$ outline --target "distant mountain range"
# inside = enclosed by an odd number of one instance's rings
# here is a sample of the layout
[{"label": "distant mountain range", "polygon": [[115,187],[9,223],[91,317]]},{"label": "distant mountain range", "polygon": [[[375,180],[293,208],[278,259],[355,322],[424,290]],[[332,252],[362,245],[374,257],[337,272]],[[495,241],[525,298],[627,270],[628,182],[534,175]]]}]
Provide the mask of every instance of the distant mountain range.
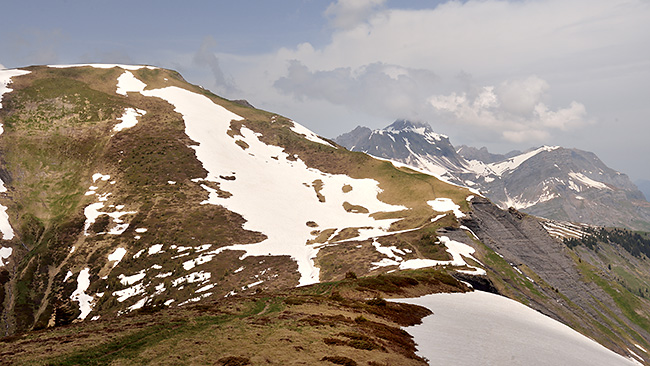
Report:
[{"label": "distant mountain range", "polygon": [[588,223],[594,225],[624,227],[636,230],[650,230],[650,206],[643,194],[625,175],[608,167],[593,153],[580,150],[560,147],[543,146],[523,152],[514,151],[504,155],[492,154],[484,147],[480,149],[466,146],[454,147],[447,136],[435,133],[428,124],[398,120],[384,129],[372,130],[366,127],[359,127],[336,138],[336,142],[351,150],[364,152],[376,157],[387,159],[424,171],[430,172],[449,182],[476,189],[502,208],[512,207],[525,212],[550,219]]}]

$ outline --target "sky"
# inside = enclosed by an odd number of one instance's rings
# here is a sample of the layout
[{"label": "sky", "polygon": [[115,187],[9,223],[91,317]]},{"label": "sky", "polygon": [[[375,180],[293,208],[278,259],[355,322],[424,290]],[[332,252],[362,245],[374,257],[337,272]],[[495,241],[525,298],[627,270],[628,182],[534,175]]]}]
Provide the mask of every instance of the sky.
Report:
[{"label": "sky", "polygon": [[608,166],[629,175],[635,181],[650,180],[650,142],[650,0],[473,0],[465,1],[325,0],[173,1],[124,1],[28,0],[3,3],[0,39],[0,67],[13,68],[31,65],[99,62],[155,65],[179,71],[189,82],[201,85],[228,99],[246,99],[256,107],[287,116],[323,136],[331,139],[360,125],[375,129],[385,127],[399,117],[429,123],[437,133],[447,134],[454,145],[485,146],[495,154],[552,144],[595,152]]}]

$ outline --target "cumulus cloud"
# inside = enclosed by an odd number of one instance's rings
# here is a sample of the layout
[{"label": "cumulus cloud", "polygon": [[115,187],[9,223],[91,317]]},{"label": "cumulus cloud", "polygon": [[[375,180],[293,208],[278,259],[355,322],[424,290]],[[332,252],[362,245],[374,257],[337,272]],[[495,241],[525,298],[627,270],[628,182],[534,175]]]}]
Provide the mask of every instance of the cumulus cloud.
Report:
[{"label": "cumulus cloud", "polygon": [[546,104],[545,100],[549,85],[546,81],[536,76],[531,76],[524,79],[508,80],[502,82],[496,86],[475,87],[473,92],[452,93],[447,95],[435,95],[429,98],[429,102],[438,113],[450,123],[472,126],[484,129],[492,129],[500,131],[502,139],[517,143],[543,141],[551,136],[551,132],[559,130],[566,130],[583,125],[588,122],[586,109],[583,104],[573,101],[566,107],[553,110]]},{"label": "cumulus cloud", "polygon": [[336,28],[349,29],[354,27],[368,19],[372,14],[383,6],[386,0],[338,0],[338,1],[329,5],[325,12],[325,16],[329,18],[331,25]]},{"label": "cumulus cloud", "polygon": [[226,94],[230,94],[238,90],[233,80],[226,77],[221,68],[219,60],[213,51],[217,45],[215,39],[211,36],[204,37],[204,39],[198,51],[193,55],[193,63],[200,67],[207,67],[210,71],[214,79],[214,87],[216,92]]},{"label": "cumulus cloud", "polygon": [[405,68],[400,66],[381,63],[369,64],[359,68],[340,68],[324,71],[313,71],[299,61],[292,61],[289,66],[287,75],[277,80],[273,85],[279,90],[300,100],[306,99],[325,100],[336,105],[342,105],[354,110],[359,110],[372,115],[390,118],[421,118],[425,110],[430,108],[422,96],[430,94],[437,84],[439,78],[436,74],[428,70]]}]

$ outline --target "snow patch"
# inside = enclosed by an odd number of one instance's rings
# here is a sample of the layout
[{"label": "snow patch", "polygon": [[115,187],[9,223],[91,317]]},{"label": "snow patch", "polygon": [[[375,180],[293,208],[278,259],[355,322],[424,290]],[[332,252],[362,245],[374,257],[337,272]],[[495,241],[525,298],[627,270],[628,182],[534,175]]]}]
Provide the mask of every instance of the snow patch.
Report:
[{"label": "snow patch", "polygon": [[568,175],[573,178],[579,181],[588,187],[600,189],[604,189],[611,190],[611,188],[604,184],[604,183],[593,180],[589,178],[583,174],[582,173],[570,172]]},{"label": "snow patch", "polygon": [[128,92],[139,92],[143,91],[146,86],[146,84],[141,81],[134,76],[130,71],[126,71],[118,77],[117,82],[118,80],[116,93],[126,96]]},{"label": "snow patch", "polygon": [[4,261],[8,259],[12,254],[13,253],[13,249],[10,247],[0,247],[0,267],[5,266],[5,265]]},{"label": "snow patch", "polygon": [[516,169],[518,167],[527,160],[542,152],[546,152],[555,150],[561,147],[559,146],[543,146],[538,149],[510,158],[502,162],[489,164],[487,165],[496,175],[501,176],[506,172]]},{"label": "snow patch", "polygon": [[176,279],[172,281],[172,287],[176,287],[181,284],[186,282],[189,283],[194,283],[198,282],[200,283],[204,282],[209,281],[211,277],[211,273],[209,272],[197,271],[199,272],[194,272],[182,277]]},{"label": "snow patch", "polygon": [[290,121],[294,124],[291,128],[292,131],[300,135],[302,135],[307,139],[313,142],[315,142],[331,147],[336,148],[335,146],[328,142],[324,140],[310,130],[294,121]]},{"label": "snow patch", "polygon": [[141,270],[141,271],[133,275],[129,276],[125,276],[124,274],[121,274],[117,277],[119,278],[121,283],[125,286],[129,286],[143,279],[146,275],[145,270]]},{"label": "snow patch", "polygon": [[151,255],[156,254],[162,251],[163,245],[164,244],[153,244],[148,250],[148,255]]},{"label": "snow patch", "polygon": [[117,300],[119,302],[123,302],[129,298],[138,295],[142,294],[146,291],[142,283],[139,283],[135,285],[122,290],[116,291],[115,291],[111,294],[118,297]]},{"label": "snow patch", "polygon": [[112,261],[114,262],[112,268],[115,268],[120,262],[123,258],[127,251],[123,248],[121,247],[117,247],[114,252],[109,255],[108,256],[108,261]]},{"label": "snow patch", "polygon": [[452,260],[445,261],[418,258],[404,261],[400,263],[400,269],[417,269],[421,268],[446,265],[457,266],[466,266],[472,268],[472,271],[458,271],[460,272],[475,275],[485,275],[486,271],[481,268],[473,266],[468,264],[463,257],[469,258],[482,265],[482,263],[472,256],[476,250],[469,245],[449,239],[446,235],[439,237],[440,242],[447,247],[446,251],[452,256]]},{"label": "snow patch", "polygon": [[[300,275],[300,286],[318,282],[319,270],[313,262],[321,246],[305,244],[312,238],[311,228],[293,223],[311,221],[318,222],[323,230],[329,228],[337,229],[349,227],[372,228],[374,235],[387,235],[390,225],[396,219],[376,220],[370,216],[377,212],[405,210],[405,207],[386,204],[377,199],[380,190],[376,181],[368,179],[354,179],[348,176],[327,174],[306,166],[304,162],[288,155],[280,147],[267,145],[260,141],[259,135],[244,126],[237,137],[247,143],[248,149],[242,150],[227,133],[231,120],[242,120],[243,118],[214,103],[207,97],[176,87],[168,87],[160,89],[141,91],[144,96],[159,97],[171,103],[184,118],[187,135],[199,145],[192,147],[208,173],[205,180],[219,182],[222,189],[233,194],[230,198],[219,198],[217,193],[209,190],[209,199],[201,203],[220,205],[231,211],[241,214],[246,220],[245,229],[264,233],[268,238],[260,243],[243,243],[217,249],[204,254],[217,254],[225,250],[245,250],[245,256],[287,255],[297,262]],[[347,213],[341,205],[345,202],[363,202],[369,214]],[[326,202],[320,202],[314,193],[313,187],[305,187],[302,182],[312,182],[318,179],[323,181],[322,195],[326,197]],[[237,182],[220,180],[219,175],[232,175],[234,171],[237,175]],[[340,188],[346,184],[352,186],[353,190],[344,195]],[[294,210],[297,201],[302,203],[302,210]],[[359,230],[367,235],[371,231]],[[278,214],[269,215],[270,211]],[[259,188],[263,181],[263,189]]]},{"label": "snow patch", "polygon": [[431,364],[450,365],[527,365],[531,366],[556,365],[591,366],[634,365],[633,362],[575,331],[569,327],[546,316],[520,303],[502,296],[479,291],[466,293],[446,294],[435,294],[412,299],[400,299],[395,301],[423,306],[431,310],[435,315],[423,318],[422,324],[403,328],[414,337],[418,347],[417,355],[431,360]]},{"label": "snow patch", "polygon": [[146,111],[144,110],[132,108],[125,108],[125,111],[121,118],[119,116],[118,120],[122,121],[113,127],[113,132],[117,132],[121,131],[125,129],[134,127],[138,122],[137,118],[146,114]]},{"label": "snow patch", "polygon": [[77,278],[77,289],[71,294],[70,300],[78,302],[81,313],[78,317],[78,319],[85,319],[92,310],[93,304],[93,297],[85,293],[88,288],[90,284],[89,268],[84,268],[86,269],[81,270]]},{"label": "snow patch", "polygon": [[465,217],[465,214],[460,210],[460,206],[454,203],[451,199],[447,198],[435,198],[437,199],[426,202],[432,207],[434,211],[441,212],[445,212],[452,211],[457,218]]},{"label": "snow patch", "polygon": [[[12,82],[11,78],[17,76],[25,75],[30,73],[30,71],[13,69],[2,69],[0,72],[0,101],[1,103],[4,94],[14,90],[7,86]],[[0,135],[3,131],[2,126],[0,123]],[[2,104],[0,103],[0,110],[2,108]]]}]

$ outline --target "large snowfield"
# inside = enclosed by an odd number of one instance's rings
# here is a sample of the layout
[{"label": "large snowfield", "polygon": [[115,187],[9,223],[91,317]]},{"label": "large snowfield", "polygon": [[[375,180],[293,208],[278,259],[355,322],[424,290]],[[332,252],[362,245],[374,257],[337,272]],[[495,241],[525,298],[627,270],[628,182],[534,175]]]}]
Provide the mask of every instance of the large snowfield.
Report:
[{"label": "large snowfield", "polygon": [[496,366],[508,365],[547,366],[554,365],[593,366],[640,365],[637,361],[619,355],[568,327],[526,306],[508,298],[485,292],[475,291],[461,294],[434,294],[417,298],[393,300],[400,302],[421,305],[431,310],[433,314],[423,319],[423,324],[404,328],[408,332],[415,337],[419,355],[428,359],[430,365],[492,365]]}]

